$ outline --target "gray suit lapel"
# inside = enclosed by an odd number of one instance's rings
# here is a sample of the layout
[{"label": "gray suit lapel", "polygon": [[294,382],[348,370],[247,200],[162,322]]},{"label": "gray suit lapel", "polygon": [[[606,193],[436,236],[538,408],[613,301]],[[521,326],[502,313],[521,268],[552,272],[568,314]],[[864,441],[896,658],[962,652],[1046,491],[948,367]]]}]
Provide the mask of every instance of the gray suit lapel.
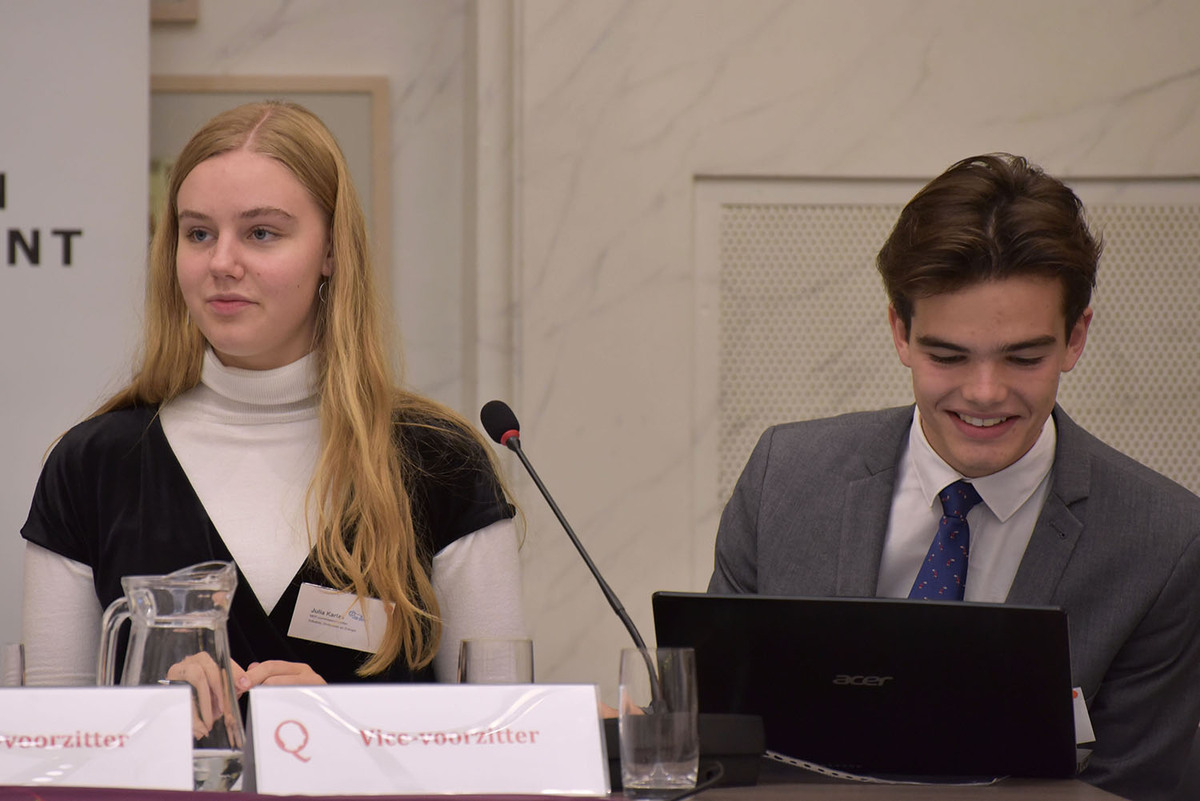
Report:
[{"label": "gray suit lapel", "polygon": [[887,471],[854,481],[848,487],[848,500],[844,508],[836,584],[836,595],[846,597],[871,597],[875,595],[883,547],[889,519],[895,472],[894,467]]},{"label": "gray suit lapel", "polygon": [[1083,529],[1082,511],[1089,491],[1089,455],[1082,442],[1081,429],[1057,406],[1053,412],[1057,430],[1057,443],[1050,490],[1007,598],[1008,603],[1031,605],[1050,605]]},{"label": "gray suit lapel", "polygon": [[861,465],[847,485],[843,511],[835,594],[847,597],[871,597],[875,595],[882,552],[890,514],[897,462],[906,445],[913,414],[913,406],[883,411],[876,430],[865,440],[868,444],[861,454]]}]

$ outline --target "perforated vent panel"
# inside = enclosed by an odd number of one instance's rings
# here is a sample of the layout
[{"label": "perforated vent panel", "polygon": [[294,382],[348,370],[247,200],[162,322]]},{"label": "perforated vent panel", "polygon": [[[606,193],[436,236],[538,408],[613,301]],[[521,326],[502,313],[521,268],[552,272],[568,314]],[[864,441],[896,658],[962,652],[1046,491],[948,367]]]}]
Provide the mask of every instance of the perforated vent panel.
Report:
[{"label": "perforated vent panel", "polygon": [[[886,299],[873,260],[899,212],[900,205],[727,204],[721,207],[719,302],[719,498],[727,498],[759,435],[771,424],[912,402],[909,374],[896,357],[886,322]],[[1091,207],[1091,222],[1106,244],[1093,306],[1096,314],[1082,362],[1062,381],[1060,400],[1072,417],[1101,439],[1197,492],[1200,486],[1200,206],[1102,205]]]}]

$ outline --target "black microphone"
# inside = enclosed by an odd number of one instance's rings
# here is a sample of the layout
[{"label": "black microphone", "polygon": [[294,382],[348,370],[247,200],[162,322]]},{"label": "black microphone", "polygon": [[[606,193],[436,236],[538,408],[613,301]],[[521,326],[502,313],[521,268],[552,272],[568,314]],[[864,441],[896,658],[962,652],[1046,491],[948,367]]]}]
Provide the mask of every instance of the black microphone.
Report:
[{"label": "black microphone", "polygon": [[[749,785],[757,784],[759,759],[764,749],[762,718],[754,715],[700,713],[698,721],[701,756],[723,755],[721,760],[701,771],[705,778],[688,795],[717,783]],[[523,451],[520,442],[520,427],[514,412],[501,400],[491,400],[481,408],[480,418],[486,432],[494,441],[516,453],[521,462],[556,516],[603,592],[610,605],[626,628],[646,664],[650,679],[651,701],[646,711],[649,715],[662,708],[662,690],[656,666],[639,632],[617,597],[604,579]],[[620,752],[617,720],[605,720],[605,734],[610,760],[610,779],[614,788],[620,787],[621,775],[618,763],[611,756]],[[730,764],[728,771],[723,762]]]},{"label": "black microphone", "polygon": [[482,407],[480,417],[484,429],[494,441],[516,453],[521,462],[554,513],[601,589],[610,606],[622,622],[639,650],[646,654],[646,645],[633,621],[590,557],[522,449],[520,442],[520,426],[514,413],[507,404],[499,400],[491,400]]}]

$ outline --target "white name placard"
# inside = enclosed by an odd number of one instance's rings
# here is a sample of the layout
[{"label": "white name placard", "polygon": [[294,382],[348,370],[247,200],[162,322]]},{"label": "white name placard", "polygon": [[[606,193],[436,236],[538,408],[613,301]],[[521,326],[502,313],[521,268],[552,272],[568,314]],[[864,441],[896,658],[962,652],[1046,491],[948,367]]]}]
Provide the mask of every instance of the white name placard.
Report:
[{"label": "white name placard", "polygon": [[191,790],[193,786],[191,713],[191,693],[187,687],[66,687],[62,688],[0,688],[0,785],[48,785]]},{"label": "white name placard", "polygon": [[247,789],[270,794],[539,794],[603,796],[610,792],[596,689],[591,685],[510,685],[360,684],[313,687],[260,687],[250,691],[249,720],[252,754],[245,781]]}]

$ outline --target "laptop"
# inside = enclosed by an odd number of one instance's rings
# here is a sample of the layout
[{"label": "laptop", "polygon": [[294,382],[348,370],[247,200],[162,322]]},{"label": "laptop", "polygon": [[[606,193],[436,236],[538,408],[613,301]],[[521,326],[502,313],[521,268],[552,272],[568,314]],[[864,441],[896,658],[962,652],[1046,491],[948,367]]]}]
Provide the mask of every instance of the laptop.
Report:
[{"label": "laptop", "polygon": [[1067,619],[1062,609],[994,604],[863,598],[812,598],[658,592],[651,598],[658,646],[689,646],[695,649],[700,712],[761,715],[767,751],[841,771],[875,776],[982,777],[1070,777],[1077,769]]}]

